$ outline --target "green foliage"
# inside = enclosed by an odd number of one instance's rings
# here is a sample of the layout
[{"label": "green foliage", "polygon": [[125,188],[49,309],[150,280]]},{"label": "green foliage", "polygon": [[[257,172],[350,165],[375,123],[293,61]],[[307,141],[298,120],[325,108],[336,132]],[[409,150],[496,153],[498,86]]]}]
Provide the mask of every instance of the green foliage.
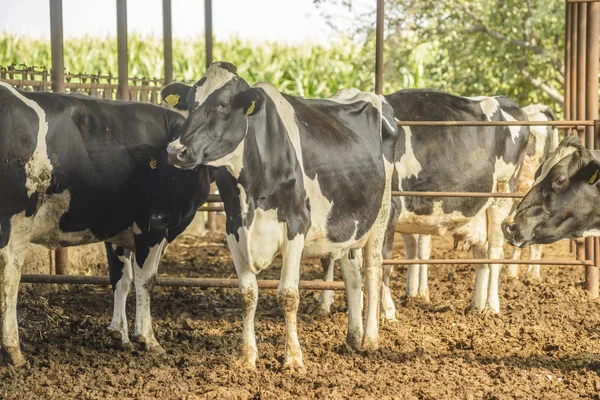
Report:
[{"label": "green foliage", "polygon": [[[374,44],[363,46],[349,40],[332,41],[329,48],[308,43],[297,45],[288,45],[275,42],[256,44],[236,38],[225,42],[215,42],[213,60],[226,60],[238,66],[238,73],[251,84],[262,81],[271,82],[284,92],[309,97],[327,97],[342,88],[355,87],[364,90],[374,90]],[[72,73],[117,74],[117,47],[115,38],[82,37],[75,39],[66,39],[64,45],[66,70]],[[25,38],[4,34],[0,36],[0,65],[19,64],[24,63],[30,66],[50,66],[50,41]],[[133,34],[128,37],[130,77],[161,77],[163,71],[162,38],[141,36]],[[196,81],[205,73],[205,50],[203,38],[189,40],[173,40],[174,80]],[[414,81],[411,70],[405,68],[397,74],[399,80],[388,80],[385,90],[389,92],[397,88],[398,83],[403,86],[410,86]]]},{"label": "green foliage", "polygon": [[[385,5],[386,19],[385,80],[395,71],[408,69],[419,82],[411,82],[413,86],[423,86],[436,88],[467,96],[504,94],[522,104],[541,103],[552,105],[559,113],[562,108],[562,99],[564,43],[564,0],[386,0]],[[365,18],[356,18],[353,26],[345,33],[370,40],[374,28],[375,12]],[[317,4],[334,2],[354,7],[345,0],[314,0]],[[336,18],[330,18],[334,26]]]}]

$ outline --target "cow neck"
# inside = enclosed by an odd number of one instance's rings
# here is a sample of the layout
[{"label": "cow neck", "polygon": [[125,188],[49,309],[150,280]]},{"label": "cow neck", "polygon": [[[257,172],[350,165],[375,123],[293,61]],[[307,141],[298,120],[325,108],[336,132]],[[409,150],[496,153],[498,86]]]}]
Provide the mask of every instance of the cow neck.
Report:
[{"label": "cow neck", "polygon": [[247,133],[244,139],[243,165],[239,182],[247,191],[249,196],[260,196],[259,191],[270,190],[278,190],[285,185],[289,187],[290,182],[295,186],[302,183],[302,175],[295,149],[290,139],[285,125],[281,119],[271,99],[266,98],[266,110],[261,110],[257,115],[249,117]]}]

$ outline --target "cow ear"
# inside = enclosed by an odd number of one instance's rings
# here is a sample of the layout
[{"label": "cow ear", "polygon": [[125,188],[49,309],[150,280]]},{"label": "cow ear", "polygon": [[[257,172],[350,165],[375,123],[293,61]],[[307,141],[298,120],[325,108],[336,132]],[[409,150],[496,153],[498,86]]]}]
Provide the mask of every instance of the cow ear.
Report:
[{"label": "cow ear", "polygon": [[163,100],[163,105],[182,111],[187,111],[188,107],[186,102],[186,98],[191,88],[191,87],[182,83],[176,82],[167,85],[161,89],[161,96]]},{"label": "cow ear", "polygon": [[587,164],[583,169],[583,177],[587,182],[587,183],[591,185],[595,185],[600,179],[600,164],[597,160],[593,160]]},{"label": "cow ear", "polygon": [[255,88],[251,88],[239,93],[234,97],[233,104],[234,108],[240,108],[246,116],[250,116],[256,114],[260,109],[262,105],[263,101],[263,97],[259,89]]}]

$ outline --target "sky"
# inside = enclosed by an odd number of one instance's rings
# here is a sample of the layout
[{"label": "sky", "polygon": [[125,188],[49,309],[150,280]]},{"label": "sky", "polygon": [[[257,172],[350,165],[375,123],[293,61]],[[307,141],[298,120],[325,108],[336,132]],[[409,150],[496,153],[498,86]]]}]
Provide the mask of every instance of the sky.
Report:
[{"label": "sky", "polygon": [[[231,36],[236,36],[253,41],[277,40],[282,42],[297,43],[307,40],[325,44],[335,36],[335,32],[329,27],[322,15],[322,9],[342,16],[349,13],[341,6],[327,4],[320,10],[314,4],[313,0],[213,0],[213,29],[216,40],[224,40]],[[75,37],[87,34],[95,36],[116,36],[116,0],[63,0],[64,37]],[[0,30],[11,34],[50,38],[49,0],[0,0]],[[162,0],[127,0],[128,16],[128,32],[138,32],[144,34],[162,35]],[[186,37],[204,34],[204,0],[172,0],[173,37]],[[374,5],[375,1],[366,1]]]}]

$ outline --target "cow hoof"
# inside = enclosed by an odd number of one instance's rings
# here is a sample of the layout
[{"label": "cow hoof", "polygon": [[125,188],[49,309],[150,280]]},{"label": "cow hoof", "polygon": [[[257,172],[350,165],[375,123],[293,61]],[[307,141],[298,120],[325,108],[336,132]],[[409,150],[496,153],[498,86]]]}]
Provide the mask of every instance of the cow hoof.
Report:
[{"label": "cow hoof", "polygon": [[158,344],[156,344],[151,347],[148,348],[147,345],[145,345],[143,346],[145,350],[154,355],[161,355],[166,354],[166,352],[162,346]]},{"label": "cow hoof", "polygon": [[541,276],[537,275],[527,275],[526,278],[526,282],[530,284],[539,284],[543,282]]},{"label": "cow hoof", "polygon": [[310,313],[311,316],[316,319],[321,319],[328,318],[331,314],[330,308],[319,303]]},{"label": "cow hoof", "polygon": [[423,302],[428,303],[430,302],[429,292],[427,290],[426,292],[418,293],[419,294],[415,297],[418,299]]},{"label": "cow hoof", "polygon": [[292,359],[294,360],[289,360],[284,363],[281,370],[285,373],[288,374],[296,375],[301,374],[305,374],[306,372],[306,368],[305,368],[301,359]]},{"label": "cow hoof", "polygon": [[362,345],[361,350],[366,351],[374,351],[378,350],[379,347],[378,338],[372,338],[364,337]]},{"label": "cow hoof", "polygon": [[2,350],[3,359],[5,359],[7,363],[12,365],[16,367],[19,367],[25,364],[25,360],[23,356],[19,347],[11,346],[4,346]]},{"label": "cow hoof", "polygon": [[166,352],[154,337],[147,338],[141,335],[135,335],[132,337],[132,341],[139,344],[142,350],[149,352],[152,354],[165,354]]},{"label": "cow hoof", "polygon": [[351,349],[356,350],[360,349],[362,340],[361,339],[361,335],[359,334],[348,334],[346,339],[346,343],[348,344]]},{"label": "cow hoof", "polygon": [[117,350],[126,351],[132,351],[134,348],[132,343],[128,339],[124,340],[125,335],[122,334],[122,332],[116,330],[112,330],[109,332],[111,341],[110,343],[110,347]]}]

